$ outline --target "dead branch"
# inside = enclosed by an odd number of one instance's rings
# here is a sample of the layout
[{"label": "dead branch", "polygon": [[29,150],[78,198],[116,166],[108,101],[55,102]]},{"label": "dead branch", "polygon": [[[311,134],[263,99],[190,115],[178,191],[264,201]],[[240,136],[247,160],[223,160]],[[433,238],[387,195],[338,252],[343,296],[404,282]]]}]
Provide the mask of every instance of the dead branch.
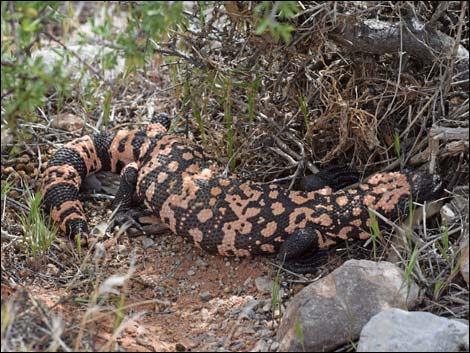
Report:
[{"label": "dead branch", "polygon": [[[338,17],[338,26],[330,35],[331,39],[348,51],[382,55],[388,53],[400,53],[401,43],[404,52],[428,65],[436,60],[444,59],[452,53],[454,44],[453,38],[429,26],[425,26],[416,19],[406,22],[390,23],[375,19],[370,19],[364,20],[355,16],[343,15]],[[453,80],[458,81],[459,86],[468,89],[469,83],[469,51],[459,44],[457,52],[456,73]],[[403,26],[402,32],[399,26]]]},{"label": "dead branch", "polygon": [[436,137],[443,140],[464,140],[468,141],[469,139],[469,128],[459,128],[439,127],[433,127],[430,131],[430,137]]}]

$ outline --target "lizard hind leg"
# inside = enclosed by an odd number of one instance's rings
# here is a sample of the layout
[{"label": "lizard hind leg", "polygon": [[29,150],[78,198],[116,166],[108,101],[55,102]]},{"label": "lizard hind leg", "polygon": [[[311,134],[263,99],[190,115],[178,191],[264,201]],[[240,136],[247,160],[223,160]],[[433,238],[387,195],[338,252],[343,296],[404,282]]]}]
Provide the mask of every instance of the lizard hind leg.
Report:
[{"label": "lizard hind leg", "polygon": [[166,229],[161,223],[159,219],[152,210],[146,208],[136,195],[135,191],[138,173],[137,164],[133,162],[125,167],[121,173],[120,184],[112,205],[113,209],[117,208],[114,219],[114,224],[119,225],[125,229],[129,235],[136,236],[146,234],[157,234]]},{"label": "lizard hind leg", "polygon": [[296,273],[308,273],[315,272],[317,267],[325,263],[328,258],[328,254],[327,250],[320,250],[318,244],[318,236],[313,229],[309,228],[304,229],[298,229],[284,241],[278,254],[278,259],[281,263],[283,268]]},{"label": "lizard hind leg", "polygon": [[121,173],[120,184],[112,204],[112,208],[117,209],[114,222],[123,226],[126,222],[140,230],[141,228],[138,220],[140,213],[140,211],[135,210],[134,206],[135,202],[135,191],[138,173],[137,164],[133,162],[125,166]]}]

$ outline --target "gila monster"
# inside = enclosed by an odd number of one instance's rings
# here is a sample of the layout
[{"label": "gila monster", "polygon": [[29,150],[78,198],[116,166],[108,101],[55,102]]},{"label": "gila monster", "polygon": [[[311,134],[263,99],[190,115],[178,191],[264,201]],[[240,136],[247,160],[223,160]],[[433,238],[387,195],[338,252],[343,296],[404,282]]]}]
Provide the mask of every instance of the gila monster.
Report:
[{"label": "gila monster", "polygon": [[166,114],[156,114],[145,130],[122,130],[112,133],[101,133],[92,137],[85,136],[72,141],[60,148],[49,162],[44,177],[45,205],[51,212],[52,219],[71,237],[88,234],[87,222],[82,204],[78,199],[80,184],[87,175],[104,170],[121,173],[121,181],[113,206],[120,205],[120,212],[128,212],[132,207],[132,198],[139,200],[173,232],[191,240],[196,246],[209,252],[224,255],[246,256],[277,253],[288,269],[308,268],[302,260],[311,261],[318,249],[324,249],[342,240],[352,241],[369,238],[369,207],[390,218],[395,218],[406,209],[405,205],[410,199],[424,201],[436,197],[441,188],[440,178],[421,172],[396,172],[375,174],[363,183],[355,187],[335,192],[328,186],[312,191],[295,191],[276,184],[265,184],[243,179],[233,174],[225,175],[223,166],[200,147],[189,143],[185,137],[166,133],[171,121]]}]

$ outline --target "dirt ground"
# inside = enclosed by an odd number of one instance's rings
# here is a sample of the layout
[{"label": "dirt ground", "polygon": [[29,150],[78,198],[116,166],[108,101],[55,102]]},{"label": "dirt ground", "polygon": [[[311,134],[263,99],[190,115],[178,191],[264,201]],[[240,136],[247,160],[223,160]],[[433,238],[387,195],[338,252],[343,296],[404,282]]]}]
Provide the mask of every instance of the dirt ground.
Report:
[{"label": "dirt ground", "polygon": [[[73,346],[81,333],[84,337],[76,348],[96,350],[112,349],[122,351],[196,351],[219,350],[244,351],[253,349],[263,338],[269,344],[274,341],[275,330],[279,323],[279,317],[275,317],[270,302],[271,292],[260,290],[254,283],[259,277],[275,279],[277,271],[274,258],[226,258],[205,253],[168,231],[158,235],[101,239],[99,246],[91,250],[82,249],[82,256],[78,257],[68,240],[63,238],[54,243],[47,255],[40,260],[25,259],[15,244],[2,250],[2,301],[13,303],[13,315],[16,325],[28,325],[30,330],[49,330],[47,323],[60,316],[60,329],[63,333],[64,344]],[[113,287],[113,294],[100,296],[94,309],[87,308],[101,284],[113,276],[129,273],[131,258],[135,263],[132,276],[120,286]],[[121,326],[116,331],[116,321],[121,295],[126,308]],[[303,284],[291,284],[288,289],[282,289],[286,297],[302,288]],[[34,350],[44,350],[41,339],[30,348]],[[32,326],[22,320],[36,322]],[[114,341],[112,334],[118,332]],[[42,336],[36,331],[33,335]],[[43,333],[45,343],[47,334]]]}]

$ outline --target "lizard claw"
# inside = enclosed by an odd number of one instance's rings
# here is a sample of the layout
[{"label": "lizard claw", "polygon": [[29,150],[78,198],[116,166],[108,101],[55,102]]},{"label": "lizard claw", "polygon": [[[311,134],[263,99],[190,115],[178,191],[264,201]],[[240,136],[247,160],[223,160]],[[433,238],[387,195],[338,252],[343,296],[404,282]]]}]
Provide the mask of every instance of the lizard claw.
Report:
[{"label": "lizard claw", "polygon": [[128,229],[136,229],[139,231],[143,232],[144,230],[142,226],[138,221],[140,214],[140,212],[136,210],[129,210],[125,211],[118,211],[115,216],[113,222],[113,224],[118,226],[124,230],[125,231]]}]

